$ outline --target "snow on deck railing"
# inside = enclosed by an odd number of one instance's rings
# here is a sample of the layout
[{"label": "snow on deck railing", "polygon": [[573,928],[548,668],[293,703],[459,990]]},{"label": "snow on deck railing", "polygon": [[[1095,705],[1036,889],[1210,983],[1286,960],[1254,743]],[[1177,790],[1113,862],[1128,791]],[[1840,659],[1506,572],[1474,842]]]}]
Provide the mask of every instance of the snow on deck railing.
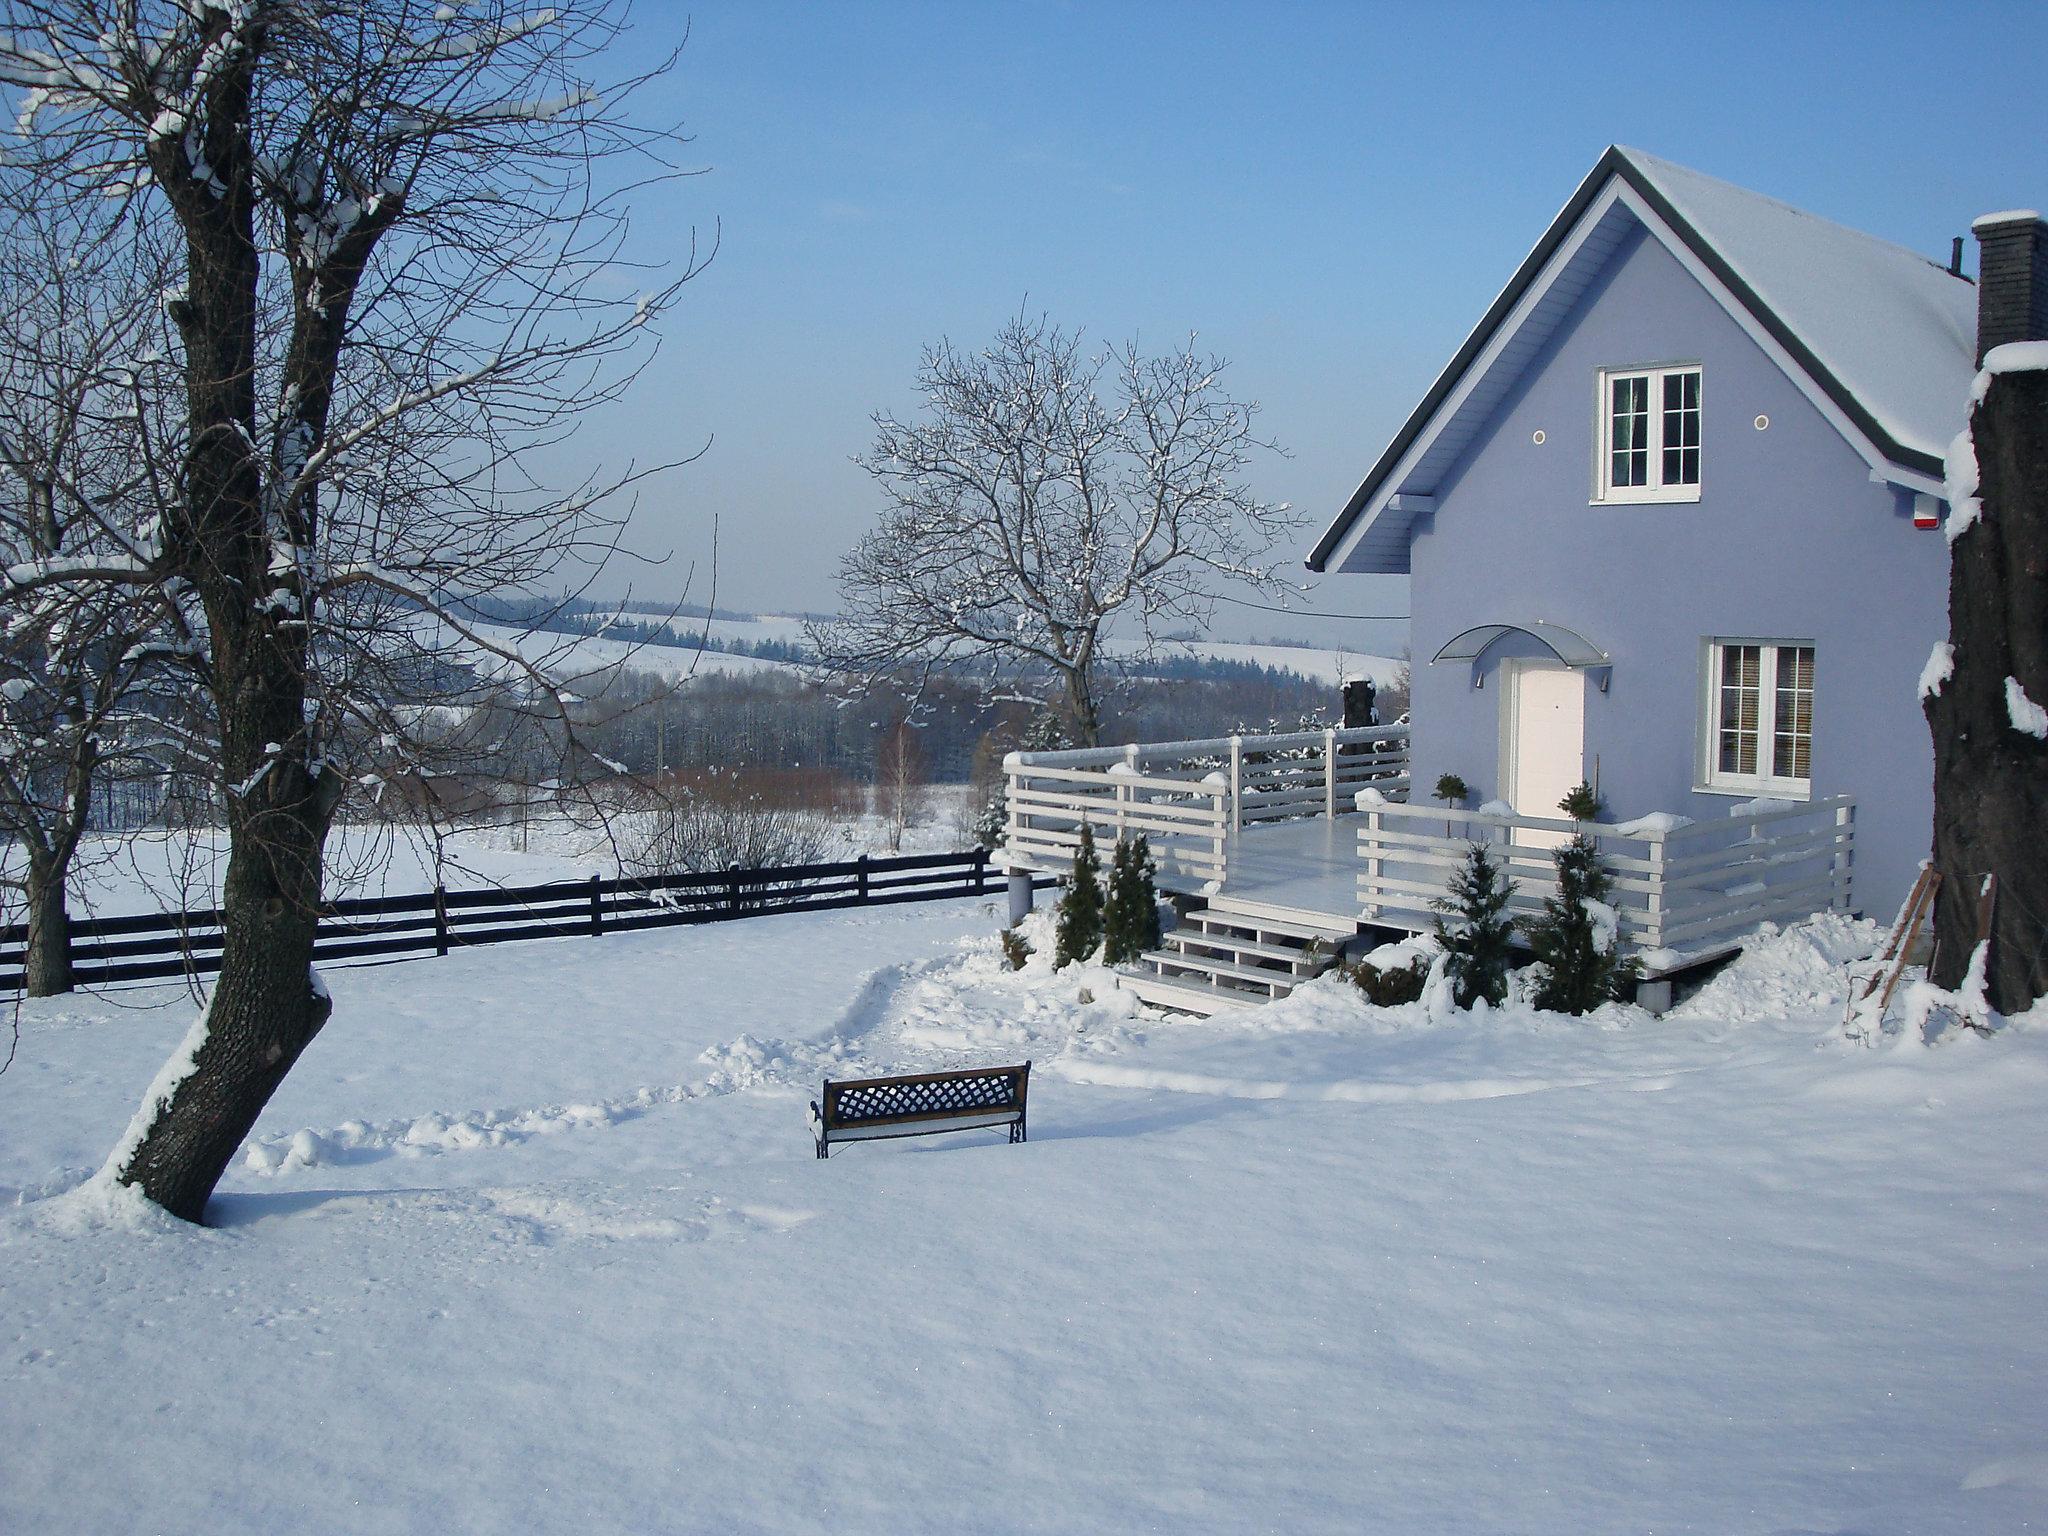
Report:
[{"label": "snow on deck railing", "polygon": [[1667,813],[1616,824],[1383,803],[1361,805],[1359,897],[1362,920],[1418,930],[1432,927],[1451,877],[1474,842],[1485,844],[1504,861],[1513,889],[1509,912],[1520,919],[1535,916],[1556,888],[1554,849],[1580,830],[1592,836],[1614,878],[1613,896],[1621,939],[1652,978],[1732,949],[1762,922],[1784,922],[1851,906],[1854,800],[1844,795],[1800,804],[1768,800],[1738,802],[1726,818],[1696,821]]},{"label": "snow on deck railing", "polygon": [[1242,827],[1263,821],[1348,813],[1359,790],[1368,787],[1389,798],[1406,797],[1408,728],[1374,726],[1240,736],[1039,752],[1012,752],[1005,759],[1008,794],[1008,855],[1020,867],[1069,868],[1085,822],[1104,841],[1143,834],[1150,844],[1164,885],[1180,889],[1214,887],[1225,877],[1230,838]]}]

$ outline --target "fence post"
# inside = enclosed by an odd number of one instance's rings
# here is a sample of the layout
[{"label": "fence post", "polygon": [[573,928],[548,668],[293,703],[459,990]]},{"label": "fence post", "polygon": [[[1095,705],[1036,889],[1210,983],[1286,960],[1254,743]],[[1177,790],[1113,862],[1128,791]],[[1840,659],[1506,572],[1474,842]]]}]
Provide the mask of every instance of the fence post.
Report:
[{"label": "fence post", "polygon": [[1241,792],[1242,762],[1242,737],[1234,733],[1229,739],[1230,749],[1230,806],[1229,827],[1234,834],[1242,825]]},{"label": "fence post", "polygon": [[[1117,778],[1114,785],[1115,801],[1115,827],[1118,841],[1122,842],[1127,826],[1127,808],[1133,796],[1133,789],[1123,778]],[[1125,765],[1133,775],[1137,772],[1139,746],[1134,742],[1127,745],[1125,753]]]},{"label": "fence post", "polygon": [[1372,899],[1365,904],[1365,915],[1375,917],[1381,915],[1384,906],[1378,899],[1382,893],[1381,812],[1377,809],[1369,809],[1366,814],[1366,834],[1372,851],[1366,860],[1368,881]]},{"label": "fence post", "polygon": [[602,895],[601,877],[594,873],[590,879],[590,934],[594,937],[602,936],[603,930]]},{"label": "fence post", "polygon": [[972,880],[969,894],[979,895],[986,892],[986,875],[988,860],[988,850],[985,846],[976,848],[973,859]]},{"label": "fence post", "polygon": [[1213,792],[1215,802],[1213,810],[1212,831],[1214,867],[1211,872],[1211,878],[1220,884],[1224,878],[1226,870],[1228,826],[1228,818],[1224,804],[1224,790],[1218,789]]},{"label": "fence post", "polygon": [[1647,948],[1664,948],[1666,859],[1665,832],[1651,831],[1648,841],[1648,853],[1651,867],[1649,878],[1651,888],[1647,898]]},{"label": "fence post", "polygon": [[1835,844],[1832,870],[1833,900],[1837,910],[1852,911],[1853,878],[1854,800],[1846,800],[1837,806],[1835,814]]},{"label": "fence post", "polygon": [[450,945],[445,886],[437,881],[433,894],[435,945],[436,956],[444,957],[448,954]]},{"label": "fence post", "polygon": [[737,916],[740,910],[740,881],[741,865],[736,860],[728,866],[726,900],[728,915]]},{"label": "fence post", "polygon": [[1324,732],[1325,743],[1326,817],[1333,821],[1337,813],[1336,806],[1337,763],[1336,732],[1334,728],[1326,728]]},{"label": "fence post", "polygon": [[870,898],[870,886],[869,855],[864,851],[856,858],[857,897],[861,904],[866,904]]}]

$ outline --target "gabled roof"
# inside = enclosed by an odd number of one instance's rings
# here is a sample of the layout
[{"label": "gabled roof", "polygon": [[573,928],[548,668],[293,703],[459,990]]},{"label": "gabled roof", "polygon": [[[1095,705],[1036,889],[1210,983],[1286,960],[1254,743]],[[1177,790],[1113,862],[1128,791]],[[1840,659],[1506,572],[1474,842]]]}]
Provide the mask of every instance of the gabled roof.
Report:
[{"label": "gabled roof", "polygon": [[1323,571],[1339,549],[1354,545],[1365,570],[1402,571],[1412,520],[1536,353],[1553,334],[1622,241],[1640,225],[1664,242],[1839,427],[1877,473],[1930,492],[1938,488],[1946,446],[1961,426],[1973,370],[1974,286],[1919,254],[1636,150],[1615,146],[1602,156],[1311,552],[1308,567]]}]

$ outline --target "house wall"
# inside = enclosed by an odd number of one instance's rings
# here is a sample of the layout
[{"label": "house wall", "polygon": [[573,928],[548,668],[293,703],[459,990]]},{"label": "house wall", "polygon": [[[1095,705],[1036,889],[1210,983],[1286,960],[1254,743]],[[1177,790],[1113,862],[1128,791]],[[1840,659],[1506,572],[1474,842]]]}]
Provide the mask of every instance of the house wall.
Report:
[{"label": "house wall", "polygon": [[[1454,634],[1479,623],[1543,620],[1574,629],[1614,658],[1609,692],[1587,682],[1586,765],[1618,818],[1671,809],[1698,819],[1723,816],[1740,795],[1696,792],[1702,757],[1704,639],[1717,636],[1810,641],[1815,645],[1814,794],[1856,796],[1855,903],[1888,918],[1909,888],[1930,841],[1932,756],[1915,686],[1931,645],[1946,633],[1946,545],[1940,533],[1913,529],[1909,496],[1870,481],[1867,467],[1797,388],[1662,245],[1642,233],[1626,242],[1439,489],[1437,510],[1420,524],[1411,549],[1415,798],[1423,799],[1441,772],[1459,773],[1481,800],[1506,796],[1500,777],[1501,661],[1539,648],[1503,644],[1486,658],[1477,690],[1469,662],[1426,662]],[[1702,365],[1702,480],[1698,502],[1593,506],[1596,372],[1603,367],[1696,361]]]}]

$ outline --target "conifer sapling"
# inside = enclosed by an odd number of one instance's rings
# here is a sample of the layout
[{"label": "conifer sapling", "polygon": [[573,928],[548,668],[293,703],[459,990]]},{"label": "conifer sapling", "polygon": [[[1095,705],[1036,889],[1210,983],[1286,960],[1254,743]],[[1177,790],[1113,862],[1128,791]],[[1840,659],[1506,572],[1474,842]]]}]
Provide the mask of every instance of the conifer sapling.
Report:
[{"label": "conifer sapling", "polygon": [[1456,1006],[1469,1009],[1479,997],[1496,1006],[1505,1000],[1514,924],[1506,912],[1512,891],[1502,865],[1483,844],[1471,843],[1463,863],[1450,880],[1448,898],[1439,898],[1431,904],[1454,922],[1437,919],[1435,933],[1446,955],[1446,971],[1453,983]]},{"label": "conifer sapling", "polygon": [[[1594,841],[1582,830],[1554,852],[1558,892],[1545,900],[1543,914],[1529,924],[1530,943],[1543,972],[1534,996],[1537,1007],[1580,1016],[1617,997],[1637,966],[1619,955],[1618,916],[1607,900],[1614,883]],[[1599,796],[1584,782],[1565,795],[1559,808],[1581,824],[1597,819],[1603,809]]]},{"label": "conifer sapling", "polygon": [[1080,829],[1080,840],[1066,892],[1059,903],[1056,928],[1055,969],[1090,959],[1103,942],[1104,914],[1099,862],[1090,826],[1084,820]]},{"label": "conifer sapling", "polygon": [[1147,840],[1141,836],[1134,839],[1119,839],[1113,855],[1104,918],[1106,964],[1128,964],[1161,942],[1154,868]]}]

